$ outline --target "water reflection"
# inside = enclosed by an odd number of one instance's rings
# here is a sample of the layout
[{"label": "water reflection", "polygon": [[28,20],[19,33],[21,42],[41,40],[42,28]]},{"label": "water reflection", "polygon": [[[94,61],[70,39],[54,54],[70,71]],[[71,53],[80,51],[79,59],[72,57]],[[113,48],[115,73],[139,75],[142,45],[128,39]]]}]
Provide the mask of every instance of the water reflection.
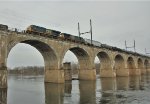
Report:
[{"label": "water reflection", "polygon": [[139,104],[149,104],[149,99],[150,93],[149,95],[150,87],[150,76],[144,75],[146,76],[121,77],[113,78],[105,78],[97,79],[97,81],[84,81],[74,80],[69,82],[65,82],[64,84],[43,83],[43,77],[35,78],[37,77],[21,77],[21,78],[14,76],[9,77],[8,82],[9,83],[8,90],[4,89],[0,89],[0,104],[52,104],[118,104],[122,103],[123,104],[127,104],[131,103],[133,104],[137,104],[137,100]]},{"label": "water reflection", "polygon": [[107,103],[112,104],[116,104],[116,97],[114,93],[116,90],[116,79],[114,78],[101,78],[101,82],[100,80],[101,84],[101,89],[102,93],[101,91],[102,95],[102,96],[99,102],[101,103],[99,104],[109,104]]},{"label": "water reflection", "polygon": [[117,86],[117,90],[122,90],[127,91],[129,88],[129,77],[117,77],[116,80]]},{"label": "water reflection", "polygon": [[49,83],[45,83],[45,104],[63,104],[64,98],[64,84],[57,84]]},{"label": "water reflection", "polygon": [[72,86],[72,82],[71,81],[67,81],[66,83],[65,81],[65,97],[71,97]]},{"label": "water reflection", "polygon": [[0,89],[0,104],[7,104],[7,89]]},{"label": "water reflection", "polygon": [[64,95],[64,104],[70,104],[68,103],[72,102],[72,96],[73,98],[72,93],[72,81],[66,81],[65,84],[65,88],[64,92],[65,90]]},{"label": "water reflection", "polygon": [[101,85],[101,90],[104,91],[109,91],[107,90],[115,91],[116,89],[116,79],[114,78],[102,78],[100,79]]},{"label": "water reflection", "polygon": [[79,85],[80,93],[80,104],[96,104],[96,82],[94,81],[80,81]]},{"label": "water reflection", "polygon": [[140,86],[141,76],[130,76],[129,79],[129,86],[130,90],[139,90],[140,88]]}]

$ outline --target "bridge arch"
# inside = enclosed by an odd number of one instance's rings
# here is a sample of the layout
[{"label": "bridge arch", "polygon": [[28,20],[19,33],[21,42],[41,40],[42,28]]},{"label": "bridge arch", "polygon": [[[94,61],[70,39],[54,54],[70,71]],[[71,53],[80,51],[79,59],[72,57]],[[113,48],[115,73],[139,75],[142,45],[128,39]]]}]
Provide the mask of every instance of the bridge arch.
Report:
[{"label": "bridge arch", "polygon": [[73,54],[77,57],[78,61],[79,66],[78,64],[79,71],[78,78],[84,80],[95,80],[96,78],[96,71],[94,70],[92,70],[91,58],[90,57],[88,51],[81,47],[71,47],[66,49],[64,49],[66,50],[62,52],[60,56],[63,56],[61,60],[63,60],[60,62],[63,62],[64,57],[65,55],[69,50],[73,53],[75,53]]},{"label": "bridge arch", "polygon": [[126,74],[125,65],[125,61],[123,57],[124,56],[122,56],[119,54],[118,53],[115,57],[114,62],[115,60],[114,69],[116,73],[116,76],[128,76],[124,74]]},{"label": "bridge arch", "polygon": [[149,63],[147,59],[145,59],[144,62],[144,67],[145,71],[148,71],[149,67]]},{"label": "bridge arch", "polygon": [[48,70],[53,70],[58,69],[58,65],[59,67],[58,62],[57,54],[53,48],[51,46],[42,41],[30,39],[20,39],[22,40],[14,41],[10,42],[8,45],[8,49],[7,58],[12,48],[19,43],[24,43],[32,46],[38,50],[41,54],[43,57],[45,66],[44,70],[45,69],[45,82],[49,82],[49,78],[47,78],[48,76],[46,73]]},{"label": "bridge arch", "polygon": [[127,67],[129,70],[129,75],[135,75],[136,73],[135,68],[136,70],[135,63],[133,57],[129,56],[131,57],[128,57],[127,62]]},{"label": "bridge arch", "polygon": [[[108,53],[104,51],[101,51],[97,53],[97,56],[100,61],[100,77],[114,77],[114,75],[113,70],[111,66],[113,66],[111,64],[111,60],[109,54]],[[95,55],[95,57],[96,57],[96,56]]]},{"label": "bridge arch", "polygon": [[143,62],[141,58],[138,58],[137,62],[138,64],[138,69],[139,69],[141,74],[144,74],[145,72],[144,66]]},{"label": "bridge arch", "polygon": [[77,64],[79,64],[79,68],[80,70],[89,69],[91,68],[91,64],[90,59],[88,52],[84,49],[79,47],[73,47],[66,49],[62,55],[62,59],[61,63],[63,61],[65,54],[70,50],[73,54],[74,52],[74,54],[77,58],[79,63]]}]

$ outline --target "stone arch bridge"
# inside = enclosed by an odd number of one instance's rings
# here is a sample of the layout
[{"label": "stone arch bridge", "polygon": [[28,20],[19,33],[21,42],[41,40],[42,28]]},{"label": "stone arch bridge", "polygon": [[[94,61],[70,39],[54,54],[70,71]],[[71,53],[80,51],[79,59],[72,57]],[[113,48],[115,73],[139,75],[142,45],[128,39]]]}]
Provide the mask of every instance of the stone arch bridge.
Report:
[{"label": "stone arch bridge", "polygon": [[7,87],[7,68],[6,64],[8,55],[11,50],[16,44],[21,43],[25,43],[30,45],[36,48],[42,55],[44,59],[45,65],[45,82],[62,83],[64,83],[65,80],[64,76],[64,72],[62,63],[64,56],[68,50],[72,51],[76,56],[78,60],[79,64],[79,79],[84,80],[95,80],[96,78],[96,73],[94,61],[97,55],[101,63],[100,72],[100,76],[103,77],[111,77],[122,76],[139,75],[144,74],[149,71],[150,71],[150,57],[142,55],[133,54],[125,53],[127,52],[113,51],[108,49],[95,47],[77,43],[67,41],[63,41],[56,39],[49,38],[25,33],[19,33],[11,31],[0,31],[0,87]]}]

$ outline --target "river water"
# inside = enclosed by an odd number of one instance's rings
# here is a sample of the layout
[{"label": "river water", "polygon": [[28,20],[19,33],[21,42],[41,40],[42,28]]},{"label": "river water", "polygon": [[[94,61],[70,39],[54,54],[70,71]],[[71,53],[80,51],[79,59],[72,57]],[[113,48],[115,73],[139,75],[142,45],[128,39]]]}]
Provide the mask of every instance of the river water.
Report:
[{"label": "river water", "polygon": [[74,80],[71,82],[67,82],[64,84],[60,84],[44,83],[44,79],[43,76],[21,76],[9,75],[8,78],[8,88],[7,90],[1,89],[0,92],[0,104],[150,104],[150,75],[146,75],[138,77],[139,76],[129,77],[105,78],[98,78],[98,76],[96,81],[84,81]]}]

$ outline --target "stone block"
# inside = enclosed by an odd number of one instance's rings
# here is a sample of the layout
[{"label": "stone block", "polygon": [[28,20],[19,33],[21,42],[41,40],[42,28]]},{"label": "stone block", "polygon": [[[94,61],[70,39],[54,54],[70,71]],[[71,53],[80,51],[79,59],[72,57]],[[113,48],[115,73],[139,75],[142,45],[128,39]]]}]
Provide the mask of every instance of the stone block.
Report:
[{"label": "stone block", "polygon": [[87,70],[85,69],[86,70],[83,69],[81,70],[79,70],[79,79],[82,80],[96,80],[96,69]]},{"label": "stone block", "polygon": [[64,81],[64,70],[45,70],[45,82],[58,83],[64,83],[65,79]]},{"label": "stone block", "polygon": [[7,70],[0,70],[0,88],[7,88]]},{"label": "stone block", "polygon": [[116,76],[125,77],[125,76],[129,76],[129,70],[125,68],[124,69],[120,69],[116,71]]},{"label": "stone block", "polygon": [[100,69],[100,77],[116,77],[116,73],[111,69]]},{"label": "stone block", "polygon": [[130,76],[134,76],[141,75],[141,69],[127,69],[129,70],[129,74]]}]

